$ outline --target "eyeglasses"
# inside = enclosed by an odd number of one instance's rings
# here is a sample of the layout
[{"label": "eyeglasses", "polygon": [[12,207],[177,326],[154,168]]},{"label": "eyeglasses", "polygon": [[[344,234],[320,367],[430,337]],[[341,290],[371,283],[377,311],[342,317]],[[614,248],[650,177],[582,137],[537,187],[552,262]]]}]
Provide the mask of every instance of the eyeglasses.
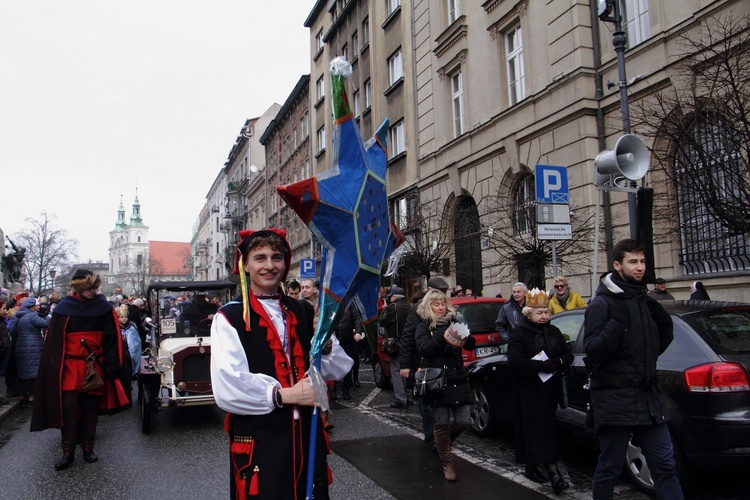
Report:
[{"label": "eyeglasses", "polygon": [[567,285],[566,284],[563,284],[559,285],[554,285],[554,288],[557,289],[563,289],[567,287]]}]

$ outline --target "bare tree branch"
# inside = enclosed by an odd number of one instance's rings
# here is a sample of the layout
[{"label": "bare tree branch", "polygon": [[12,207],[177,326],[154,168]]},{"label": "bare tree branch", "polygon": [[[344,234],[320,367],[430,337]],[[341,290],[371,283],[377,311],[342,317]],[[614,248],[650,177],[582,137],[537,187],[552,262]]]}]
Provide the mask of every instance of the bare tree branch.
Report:
[{"label": "bare tree branch", "polygon": [[71,266],[71,259],[77,257],[77,251],[78,241],[69,237],[67,230],[56,227],[53,221],[56,217],[45,212],[41,212],[38,219],[27,218],[26,222],[32,227],[23,231],[17,236],[19,243],[26,251],[23,266],[26,272],[30,292],[38,294],[49,286],[49,271],[54,269],[63,272]]},{"label": "bare tree branch", "polygon": [[750,156],[750,33],[750,16],[708,19],[693,39],[687,33],[679,38],[674,85],[638,101],[631,107],[631,123],[640,135],[657,139],[652,156],[659,171],[656,176],[662,175],[679,191],[666,200],[670,206],[655,212],[664,215],[666,232],[676,228],[676,194],[688,195],[692,203],[702,205],[716,222],[725,228],[728,235],[750,233],[750,177],[748,168]]}]

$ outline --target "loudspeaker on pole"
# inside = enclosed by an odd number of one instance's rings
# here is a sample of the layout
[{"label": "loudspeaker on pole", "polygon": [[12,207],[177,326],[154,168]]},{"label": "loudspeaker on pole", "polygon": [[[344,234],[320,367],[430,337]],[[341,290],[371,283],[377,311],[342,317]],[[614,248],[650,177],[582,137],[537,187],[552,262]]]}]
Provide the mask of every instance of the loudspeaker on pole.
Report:
[{"label": "loudspeaker on pole", "polygon": [[624,177],[630,180],[636,181],[644,177],[649,168],[649,155],[648,150],[644,142],[636,136],[631,134],[625,134],[618,139],[614,149],[601,151],[595,159],[595,167],[597,175],[597,184],[601,184],[599,176],[607,176],[612,175],[616,177]]}]

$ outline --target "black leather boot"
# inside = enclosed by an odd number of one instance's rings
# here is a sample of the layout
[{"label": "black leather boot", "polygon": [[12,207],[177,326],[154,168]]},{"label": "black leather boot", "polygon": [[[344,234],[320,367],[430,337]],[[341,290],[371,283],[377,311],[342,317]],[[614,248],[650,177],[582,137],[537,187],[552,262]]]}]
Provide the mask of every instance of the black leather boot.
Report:
[{"label": "black leather boot", "polygon": [[68,468],[74,463],[75,459],[75,442],[62,442],[62,450],[63,454],[61,459],[54,466],[56,470],[63,470]]},{"label": "black leather boot", "polygon": [[556,495],[569,487],[569,485],[563,478],[560,472],[556,463],[551,464],[545,464],[545,467],[549,476],[552,488]]},{"label": "black leather boot", "polygon": [[538,483],[542,484],[548,481],[544,475],[535,464],[533,465],[526,465],[524,473],[524,477]]},{"label": "black leather boot", "polygon": [[83,441],[82,447],[83,449],[83,457],[86,462],[93,463],[98,461],[97,455],[93,452],[94,440],[88,439]]}]

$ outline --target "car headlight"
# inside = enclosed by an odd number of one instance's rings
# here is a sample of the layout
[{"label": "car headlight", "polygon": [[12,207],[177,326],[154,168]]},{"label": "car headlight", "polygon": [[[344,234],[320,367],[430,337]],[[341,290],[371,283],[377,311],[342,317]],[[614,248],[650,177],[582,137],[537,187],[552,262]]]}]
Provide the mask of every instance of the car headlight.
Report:
[{"label": "car headlight", "polygon": [[157,358],[156,367],[156,371],[160,373],[165,373],[169,371],[173,368],[173,362],[171,358],[164,356]]}]

